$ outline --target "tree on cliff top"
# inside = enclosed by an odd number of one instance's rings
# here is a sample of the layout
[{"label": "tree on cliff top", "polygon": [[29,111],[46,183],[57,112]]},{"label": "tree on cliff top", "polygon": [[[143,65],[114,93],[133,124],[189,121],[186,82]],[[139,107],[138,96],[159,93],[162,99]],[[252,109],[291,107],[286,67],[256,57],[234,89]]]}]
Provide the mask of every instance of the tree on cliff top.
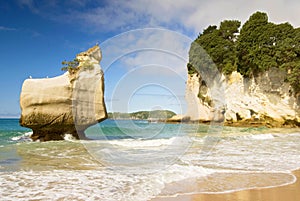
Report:
[{"label": "tree on cliff top", "polygon": [[206,50],[207,53],[211,58],[216,65],[217,65],[218,69],[226,74],[230,73],[236,69],[236,46],[235,42],[237,37],[236,35],[241,24],[239,21],[233,20],[226,20],[221,22],[219,30],[216,26],[210,26],[202,32],[204,34],[200,34],[196,40],[196,41],[202,48]]}]

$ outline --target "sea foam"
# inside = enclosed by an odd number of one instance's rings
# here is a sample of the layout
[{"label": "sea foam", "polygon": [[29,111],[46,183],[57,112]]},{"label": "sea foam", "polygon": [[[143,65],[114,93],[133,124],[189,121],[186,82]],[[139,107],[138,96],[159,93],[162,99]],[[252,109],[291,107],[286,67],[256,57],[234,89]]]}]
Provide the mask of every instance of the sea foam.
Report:
[{"label": "sea foam", "polygon": [[136,139],[130,139],[116,140],[112,140],[108,141],[109,144],[114,145],[131,148],[135,148],[156,147],[167,146],[177,144],[188,143],[190,142],[189,138],[183,137],[171,137],[173,138],[165,139],[154,139],[150,140]]},{"label": "sea foam", "polygon": [[33,198],[39,200],[94,200],[113,201],[118,200],[131,201],[145,201],[150,199],[161,193],[166,184],[178,181],[192,177],[206,176],[211,173],[210,171],[200,167],[174,165],[156,174],[123,174],[105,169],[101,170],[70,171],[66,170],[42,171],[23,171],[13,172],[12,174],[0,173],[0,180],[1,184],[0,194],[8,200],[12,199],[27,200]]},{"label": "sea foam", "polygon": [[20,136],[16,136],[11,138],[12,141],[24,142],[25,141],[32,141],[30,137],[33,133],[32,130],[31,132],[21,133],[20,133],[21,135]]}]

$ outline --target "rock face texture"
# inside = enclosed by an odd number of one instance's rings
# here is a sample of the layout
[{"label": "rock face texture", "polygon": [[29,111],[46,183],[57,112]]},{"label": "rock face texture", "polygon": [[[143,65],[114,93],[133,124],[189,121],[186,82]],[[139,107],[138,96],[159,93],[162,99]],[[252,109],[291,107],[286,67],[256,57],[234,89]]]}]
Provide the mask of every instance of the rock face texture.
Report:
[{"label": "rock face texture", "polygon": [[84,130],[90,126],[104,120],[107,116],[104,98],[104,76],[99,64],[102,58],[101,51],[99,46],[94,46],[88,50],[77,55],[76,58],[79,62],[78,67],[72,69],[60,76],[52,78],[36,79],[26,79],[23,84],[20,98],[21,114],[20,125],[26,127],[33,129],[32,139],[44,141],[53,140],[62,140],[65,134],[71,134],[76,138],[85,139]]},{"label": "rock face texture", "polygon": [[262,125],[270,127],[300,127],[300,94],[295,94],[293,91],[291,86],[285,81],[286,73],[276,68],[271,68],[270,70],[255,77],[247,79],[243,77],[240,73],[234,72],[227,76],[222,75],[220,81],[224,91],[219,97],[223,97],[222,103],[224,107],[216,106],[218,98],[214,97],[213,90],[213,86],[208,86],[204,79],[199,73],[189,74],[186,89],[186,98],[188,105],[188,110],[186,116],[190,118],[193,121],[201,121],[205,122],[222,120],[222,115],[225,125],[250,126],[260,126]]}]

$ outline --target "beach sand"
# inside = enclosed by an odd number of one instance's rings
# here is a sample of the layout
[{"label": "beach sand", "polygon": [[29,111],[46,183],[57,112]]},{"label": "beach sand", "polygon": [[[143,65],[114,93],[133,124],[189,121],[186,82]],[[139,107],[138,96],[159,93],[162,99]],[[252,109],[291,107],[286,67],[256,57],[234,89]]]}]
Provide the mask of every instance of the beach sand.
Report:
[{"label": "beach sand", "polygon": [[[151,200],[152,201],[285,201],[283,200],[292,201],[300,201],[300,169],[292,173],[297,177],[297,181],[295,183],[283,186],[268,188],[259,188],[248,190],[243,190],[230,193],[212,194],[203,194],[183,195],[179,195],[176,197],[158,197]],[[176,191],[179,187],[178,185]],[[183,188],[187,188],[186,186]]]}]

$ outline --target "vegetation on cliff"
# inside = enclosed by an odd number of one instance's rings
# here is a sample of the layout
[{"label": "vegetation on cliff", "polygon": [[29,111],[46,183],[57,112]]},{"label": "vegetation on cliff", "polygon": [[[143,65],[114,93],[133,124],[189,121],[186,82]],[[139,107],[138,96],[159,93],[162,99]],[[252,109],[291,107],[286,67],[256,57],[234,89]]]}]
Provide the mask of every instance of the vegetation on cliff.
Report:
[{"label": "vegetation on cliff", "polygon": [[108,118],[121,119],[145,119],[143,120],[152,119],[167,119],[172,117],[177,114],[173,112],[168,110],[156,110],[152,111],[141,111],[130,113],[119,113],[121,112],[108,113]]},{"label": "vegetation on cliff", "polygon": [[75,73],[78,69],[79,71],[79,67],[85,70],[92,70],[94,67],[92,63],[88,61],[84,61],[81,65],[80,67],[80,63],[81,61],[77,58],[76,58],[71,61],[66,61],[66,60],[62,62],[62,66],[63,65],[61,69],[63,71],[67,71],[71,74]]},{"label": "vegetation on cliff", "polygon": [[76,57],[73,61],[66,61],[66,60],[62,62],[63,67],[60,69],[63,71],[71,71],[77,69],[79,65],[79,61]]},{"label": "vegetation on cliff", "polygon": [[210,58],[221,73],[229,74],[236,70],[246,77],[253,77],[272,68],[277,68],[286,72],[285,80],[290,83],[294,90],[295,94],[300,93],[300,28],[295,28],[288,23],[276,24],[268,21],[268,17],[266,13],[256,12],[245,23],[240,29],[241,22],[234,20],[225,20],[221,22],[219,27],[212,25],[208,26],[197,38],[193,43],[199,44],[211,58],[197,56],[196,52],[202,50],[199,48],[191,47],[190,54],[190,60],[187,66],[189,74],[197,73],[200,67],[211,66]]}]

